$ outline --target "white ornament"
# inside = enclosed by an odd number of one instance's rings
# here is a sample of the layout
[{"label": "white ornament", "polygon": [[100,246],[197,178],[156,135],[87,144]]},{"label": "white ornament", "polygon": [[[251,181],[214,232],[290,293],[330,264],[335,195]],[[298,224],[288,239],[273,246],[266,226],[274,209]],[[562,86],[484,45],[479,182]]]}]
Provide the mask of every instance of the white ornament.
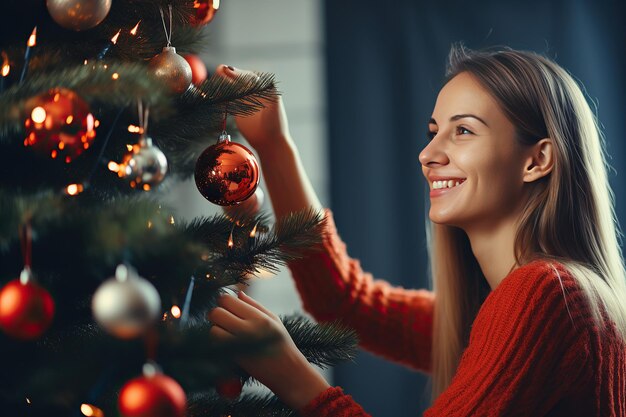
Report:
[{"label": "white ornament", "polygon": [[115,276],[102,283],[95,293],[92,300],[92,312],[97,322],[110,333],[120,338],[129,339],[142,335],[161,315],[161,302],[159,294],[155,287],[148,281],[135,273],[124,265],[118,265]]}]

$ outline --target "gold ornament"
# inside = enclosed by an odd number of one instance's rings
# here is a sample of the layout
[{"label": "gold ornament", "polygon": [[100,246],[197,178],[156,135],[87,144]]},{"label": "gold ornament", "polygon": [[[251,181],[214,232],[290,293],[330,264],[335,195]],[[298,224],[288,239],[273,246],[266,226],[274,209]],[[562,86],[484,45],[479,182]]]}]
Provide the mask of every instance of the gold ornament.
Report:
[{"label": "gold ornament", "polygon": [[161,53],[152,58],[149,64],[149,67],[155,77],[166,84],[172,92],[180,94],[186,91],[190,86],[192,79],[192,71],[190,66],[184,58],[176,53],[175,47],[170,46],[166,46]]},{"label": "gold ornament", "polygon": [[67,29],[72,29],[78,31],[89,29],[94,27],[103,21],[110,11],[112,0],[47,0],[47,7],[50,14],[55,21],[61,26]]}]

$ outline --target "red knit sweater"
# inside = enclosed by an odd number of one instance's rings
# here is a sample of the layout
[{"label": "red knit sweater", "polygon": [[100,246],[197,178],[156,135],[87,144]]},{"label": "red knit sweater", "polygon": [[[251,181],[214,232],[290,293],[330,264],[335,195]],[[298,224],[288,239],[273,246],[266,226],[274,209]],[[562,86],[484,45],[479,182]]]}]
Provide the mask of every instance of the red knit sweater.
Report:
[{"label": "red knit sweater", "polygon": [[[423,415],[427,417],[496,416],[577,416],[626,417],[626,346],[617,335],[614,323],[604,332],[593,323],[587,303],[576,283],[561,264],[554,262],[534,261],[513,271],[487,297],[473,322],[469,343],[463,353],[456,373],[450,385]],[[331,211],[326,209],[326,224],[322,251],[289,264],[305,309],[319,321],[329,321],[340,317],[358,332],[361,348],[425,373],[431,373],[431,355],[434,294],[426,289],[412,290],[395,287],[362,271],[359,261],[348,257],[345,245],[338,235]],[[369,415],[339,387],[330,387],[299,411],[303,417],[347,417]]]}]

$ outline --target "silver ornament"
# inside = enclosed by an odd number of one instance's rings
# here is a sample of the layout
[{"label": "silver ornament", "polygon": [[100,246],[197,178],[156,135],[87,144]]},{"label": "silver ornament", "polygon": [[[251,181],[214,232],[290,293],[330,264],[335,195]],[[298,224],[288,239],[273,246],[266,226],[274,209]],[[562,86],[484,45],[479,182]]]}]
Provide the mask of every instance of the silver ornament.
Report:
[{"label": "silver ornament", "polygon": [[108,332],[120,338],[127,339],[133,338],[143,334],[161,315],[161,302],[159,294],[155,287],[148,281],[141,277],[124,265],[119,265],[116,270],[115,277],[110,278],[99,286],[92,299],[92,311],[96,321]]},{"label": "silver ornament", "polygon": [[112,0],[47,0],[47,8],[52,18],[61,26],[67,29],[72,29],[78,31],[89,29],[94,27],[104,20],[110,11]]},{"label": "silver ornament", "polygon": [[124,176],[131,180],[131,186],[136,187],[142,187],[147,190],[154,186],[159,184],[164,178],[167,172],[168,165],[166,157],[162,151],[157,146],[153,145],[152,139],[146,136],[142,136],[137,147],[132,152],[124,165]]},{"label": "silver ornament", "polygon": [[175,47],[170,46],[166,46],[161,53],[157,55],[150,60],[149,67],[155,77],[166,84],[171,91],[177,93],[182,93],[186,91],[191,84],[192,78],[192,71],[188,62],[181,56],[176,53]]}]

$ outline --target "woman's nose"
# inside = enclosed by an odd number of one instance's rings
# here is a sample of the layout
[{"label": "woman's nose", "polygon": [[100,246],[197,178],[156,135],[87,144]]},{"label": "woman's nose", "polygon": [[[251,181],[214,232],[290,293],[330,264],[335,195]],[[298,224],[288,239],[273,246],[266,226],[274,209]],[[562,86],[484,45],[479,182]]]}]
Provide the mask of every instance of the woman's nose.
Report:
[{"label": "woman's nose", "polygon": [[436,139],[432,139],[422,150],[419,155],[419,159],[420,163],[424,166],[429,166],[433,164],[440,164],[444,165],[448,163],[448,158],[446,153],[442,146]]}]

